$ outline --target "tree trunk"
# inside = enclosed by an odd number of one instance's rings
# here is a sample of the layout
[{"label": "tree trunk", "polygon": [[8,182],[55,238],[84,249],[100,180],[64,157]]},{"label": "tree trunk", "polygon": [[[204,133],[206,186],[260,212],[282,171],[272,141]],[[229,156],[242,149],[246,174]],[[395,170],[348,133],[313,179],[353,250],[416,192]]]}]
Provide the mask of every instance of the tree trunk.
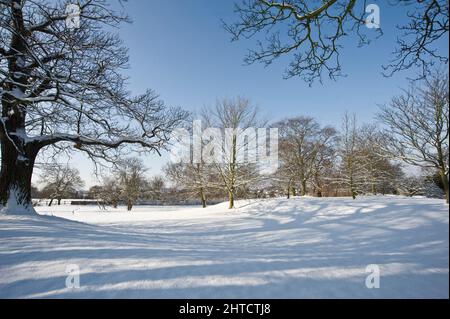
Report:
[{"label": "tree trunk", "polygon": [[16,98],[7,92],[15,91],[15,94],[24,95],[26,89],[29,85],[27,73],[22,63],[18,63],[18,57],[26,57],[28,45],[26,39],[27,33],[22,12],[22,6],[20,1],[16,0],[12,3],[11,16],[11,23],[13,30],[10,41],[10,52],[13,52],[11,58],[8,58],[8,74],[2,84],[1,90],[6,92],[1,93],[2,121],[0,128],[1,158],[0,183],[0,208],[4,213],[19,214],[26,214],[35,213],[31,199],[31,181],[35,159],[40,148],[38,142],[32,142],[26,143],[25,138],[25,125],[27,105],[21,105]]},{"label": "tree trunk", "polygon": [[[1,94],[2,118],[2,123],[0,127],[1,159],[0,184],[0,208],[4,213],[19,214],[26,214],[35,213],[31,199],[31,181],[35,159],[39,149],[34,143],[25,143],[24,139],[26,111],[26,105],[20,105],[15,97],[6,92]],[[10,44],[10,52],[13,52],[13,57],[8,59],[8,70],[9,76],[5,75],[8,80],[2,84],[1,90],[10,91],[14,91],[18,94],[24,94],[26,88],[29,83],[27,82],[26,71],[18,61],[17,56],[26,56],[27,48],[27,44],[24,35],[26,31],[24,26],[22,13],[20,1],[16,0],[13,4],[11,12],[11,21],[14,31],[11,37]]]},{"label": "tree trunk", "polygon": [[63,199],[59,198],[57,200],[57,205],[60,206],[61,204],[61,200]]},{"label": "tree trunk", "polygon": [[236,171],[237,151],[237,137],[235,132],[233,133],[232,144],[232,157],[230,165],[230,169],[231,175],[230,182],[231,186],[229,189],[229,209],[235,208],[234,207],[234,202],[236,175]]},{"label": "tree trunk", "polygon": [[356,199],[356,193],[354,189],[354,187],[353,176],[350,176],[350,192],[353,199]]},{"label": "tree trunk", "polygon": [[371,191],[373,195],[376,195],[377,193],[375,184],[374,179],[373,177],[371,180]]},{"label": "tree trunk", "polygon": [[132,202],[129,200],[127,202],[127,211],[131,211],[133,206]]},{"label": "tree trunk", "polygon": [[440,169],[439,172],[440,175],[442,180],[443,185],[446,198],[446,203],[449,204],[449,182],[448,178],[443,169]]},{"label": "tree trunk", "polygon": [[207,204],[206,206],[206,196],[205,196],[203,188],[200,188],[200,194],[202,206],[204,208],[206,208]]},{"label": "tree trunk", "polygon": [[301,183],[301,196],[305,196],[306,194],[306,181],[304,178]]},{"label": "tree trunk", "polygon": [[230,191],[229,192],[229,209],[235,208],[234,207],[234,191],[232,190]]},{"label": "tree trunk", "polygon": [[21,214],[34,213],[31,197],[31,181],[35,159],[38,151],[29,147],[24,150],[24,155],[20,154],[15,146],[6,138],[1,138],[1,160],[0,183],[0,209],[3,205],[6,213],[14,213]]},{"label": "tree trunk", "polygon": [[52,197],[49,202],[48,206],[51,207],[54,199]]},{"label": "tree trunk", "polygon": [[291,185],[292,181],[290,180],[288,181],[287,192],[287,199],[290,199],[291,187]]},{"label": "tree trunk", "polygon": [[296,188],[294,187],[292,187],[292,194],[294,197],[297,196]]},{"label": "tree trunk", "polygon": [[375,182],[375,178],[374,173],[375,169],[374,169],[372,161],[370,161],[370,177],[371,191],[373,195],[375,195],[377,194]]},{"label": "tree trunk", "polygon": [[321,187],[318,187],[317,190],[317,197],[322,197],[323,196],[322,193]]}]

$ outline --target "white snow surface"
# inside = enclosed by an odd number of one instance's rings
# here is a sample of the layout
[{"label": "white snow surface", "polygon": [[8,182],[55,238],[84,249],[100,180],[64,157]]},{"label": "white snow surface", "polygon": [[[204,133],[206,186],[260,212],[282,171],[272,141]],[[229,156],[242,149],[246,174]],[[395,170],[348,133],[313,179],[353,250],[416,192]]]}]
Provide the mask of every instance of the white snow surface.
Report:
[{"label": "white snow surface", "polygon": [[[449,207],[442,200],[388,196],[375,197],[345,198],[304,198],[237,201],[238,209],[228,210],[225,203],[203,209],[199,207],[180,207],[136,206],[131,213],[121,207],[104,211],[94,206],[67,206],[37,207],[38,215],[33,216],[0,214],[0,298],[449,298]],[[366,288],[366,266],[376,264],[380,269],[380,288]],[[67,270],[69,265],[77,265],[80,270],[80,288],[66,288]]]}]

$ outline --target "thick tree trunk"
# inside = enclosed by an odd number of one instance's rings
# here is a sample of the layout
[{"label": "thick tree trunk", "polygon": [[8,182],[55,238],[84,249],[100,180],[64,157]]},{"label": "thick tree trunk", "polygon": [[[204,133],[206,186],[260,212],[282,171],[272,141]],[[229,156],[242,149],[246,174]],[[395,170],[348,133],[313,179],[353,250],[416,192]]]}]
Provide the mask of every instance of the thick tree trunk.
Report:
[{"label": "thick tree trunk", "polygon": [[441,169],[439,172],[440,175],[442,180],[443,185],[446,198],[446,203],[449,204],[449,182],[448,177],[445,173],[445,171]]},{"label": "thick tree trunk", "polygon": [[61,204],[61,200],[63,199],[59,198],[57,200],[57,205],[60,206]]},{"label": "thick tree trunk", "polygon": [[131,211],[133,206],[132,202],[128,200],[127,203],[127,211]]},{"label": "thick tree trunk", "polygon": [[[4,213],[19,214],[26,214],[35,212],[32,206],[31,197],[31,181],[35,159],[39,149],[35,144],[31,143],[28,144],[24,142],[26,110],[26,105],[20,105],[14,96],[9,93],[4,93],[1,95],[2,117],[2,122],[0,126],[1,160],[0,183],[0,208]],[[20,0],[15,0],[11,5],[11,24],[14,30],[11,37],[9,51],[13,53],[13,57],[8,58],[8,72],[7,81],[3,81],[1,90],[9,91],[13,91],[17,94],[24,94],[25,88],[29,85],[25,70],[24,69],[22,63],[18,63],[18,57],[25,56],[27,51],[26,34],[22,12],[22,6]]]},{"label": "thick tree trunk", "polygon": [[306,194],[306,181],[304,178],[301,183],[301,196],[305,196]]},{"label": "thick tree trunk", "polygon": [[2,121],[0,128],[1,158],[0,183],[0,208],[4,213],[19,214],[35,213],[31,199],[31,181],[35,159],[40,148],[37,142],[26,143],[24,139],[26,131],[25,124],[27,105],[21,105],[17,98],[9,93],[14,91],[14,95],[24,95],[26,89],[29,85],[27,71],[24,67],[23,58],[27,56],[28,44],[26,39],[29,35],[25,26],[22,11],[22,3],[18,0],[13,0],[11,4],[11,25],[13,29],[9,45],[9,52],[12,52],[12,57],[8,58],[8,74],[0,90],[5,91],[1,93]]},{"label": "thick tree trunk", "polygon": [[19,214],[34,213],[31,198],[31,181],[35,159],[37,154],[37,150],[26,149],[24,155],[20,154],[14,145],[9,141],[1,140],[1,160],[0,183],[0,208],[3,207],[6,213],[15,213]]},{"label": "thick tree trunk", "polygon": [[48,206],[51,207],[54,199],[52,198],[51,198],[49,203]]}]

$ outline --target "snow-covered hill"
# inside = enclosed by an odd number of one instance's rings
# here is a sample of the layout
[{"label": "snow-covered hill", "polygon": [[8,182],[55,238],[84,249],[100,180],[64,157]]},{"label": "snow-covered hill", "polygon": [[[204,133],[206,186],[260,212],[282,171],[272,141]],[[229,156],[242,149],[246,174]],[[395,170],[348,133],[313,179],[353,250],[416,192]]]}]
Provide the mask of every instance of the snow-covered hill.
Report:
[{"label": "snow-covered hill", "polygon": [[[297,298],[394,298],[401,297],[449,298],[449,207],[441,200],[395,197],[363,197],[355,200],[340,198],[305,198],[240,201],[237,209],[229,211],[223,203],[206,209],[194,207],[137,207],[130,213],[121,209],[102,211],[95,207],[39,207],[40,214],[54,216],[12,216],[0,215],[0,297],[103,298]],[[367,289],[366,284],[366,267],[371,264],[379,265],[380,272],[380,288]],[[80,288],[66,288],[67,270],[69,265],[77,265],[80,270]]]}]

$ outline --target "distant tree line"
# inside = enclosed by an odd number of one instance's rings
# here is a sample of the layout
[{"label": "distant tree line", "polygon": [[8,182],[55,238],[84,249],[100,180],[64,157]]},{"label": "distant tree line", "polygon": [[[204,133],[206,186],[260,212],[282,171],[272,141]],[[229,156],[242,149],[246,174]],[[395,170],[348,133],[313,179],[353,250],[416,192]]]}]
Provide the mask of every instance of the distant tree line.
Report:
[{"label": "distant tree line", "polygon": [[[279,129],[279,167],[276,173],[266,176],[258,174],[257,165],[237,163],[235,156],[237,144],[233,142],[225,145],[226,163],[168,164],[164,170],[167,177],[178,188],[199,199],[205,208],[208,198],[228,197],[230,208],[234,207],[235,198],[278,196],[347,196],[356,197],[363,194],[387,194],[424,195],[436,197],[445,197],[448,204],[449,111],[448,74],[438,71],[420,81],[413,81],[411,87],[379,110],[376,123],[358,124],[355,114],[344,113],[340,130],[329,126],[323,126],[310,116],[296,116],[268,125]],[[209,126],[219,127],[223,130],[227,127],[244,129],[250,126],[264,123],[258,118],[256,109],[248,100],[238,98],[218,101],[216,107],[203,112],[202,119]],[[412,166],[418,167],[418,174],[408,174]],[[405,162],[410,169],[403,170]]]},{"label": "distant tree line", "polygon": [[[204,127],[217,127],[222,133],[229,127],[233,132],[230,141],[221,147],[222,161],[202,158],[191,163],[168,163],[163,169],[164,176],[146,177],[146,167],[140,159],[129,158],[116,162],[112,174],[103,177],[102,184],[91,187],[86,196],[100,203],[114,207],[124,203],[129,211],[136,203],[150,201],[161,203],[199,203],[205,208],[209,202],[229,200],[229,207],[233,209],[235,199],[283,196],[350,196],[355,199],[360,195],[401,194],[409,196],[420,195],[446,198],[448,203],[449,112],[448,73],[437,72],[420,82],[413,82],[412,86],[379,110],[376,123],[359,124],[354,114],[344,113],[340,129],[322,125],[314,118],[301,115],[268,124],[260,118],[258,110],[249,100],[240,97],[218,101],[213,108],[205,108],[200,115]],[[248,153],[254,145],[249,138],[241,142],[237,133],[251,127],[277,127],[279,134],[278,148],[279,164],[277,171],[269,175],[260,174],[257,163],[238,161],[239,148],[245,148]],[[46,167],[41,176],[41,184],[45,185],[39,194],[50,199],[49,206],[55,199],[59,204],[61,199],[76,193],[83,185],[77,170],[59,165]],[[203,155],[211,151],[207,139],[199,141],[203,147]],[[413,165],[418,167],[415,174],[407,174]],[[405,162],[410,169],[404,169]]]}]

